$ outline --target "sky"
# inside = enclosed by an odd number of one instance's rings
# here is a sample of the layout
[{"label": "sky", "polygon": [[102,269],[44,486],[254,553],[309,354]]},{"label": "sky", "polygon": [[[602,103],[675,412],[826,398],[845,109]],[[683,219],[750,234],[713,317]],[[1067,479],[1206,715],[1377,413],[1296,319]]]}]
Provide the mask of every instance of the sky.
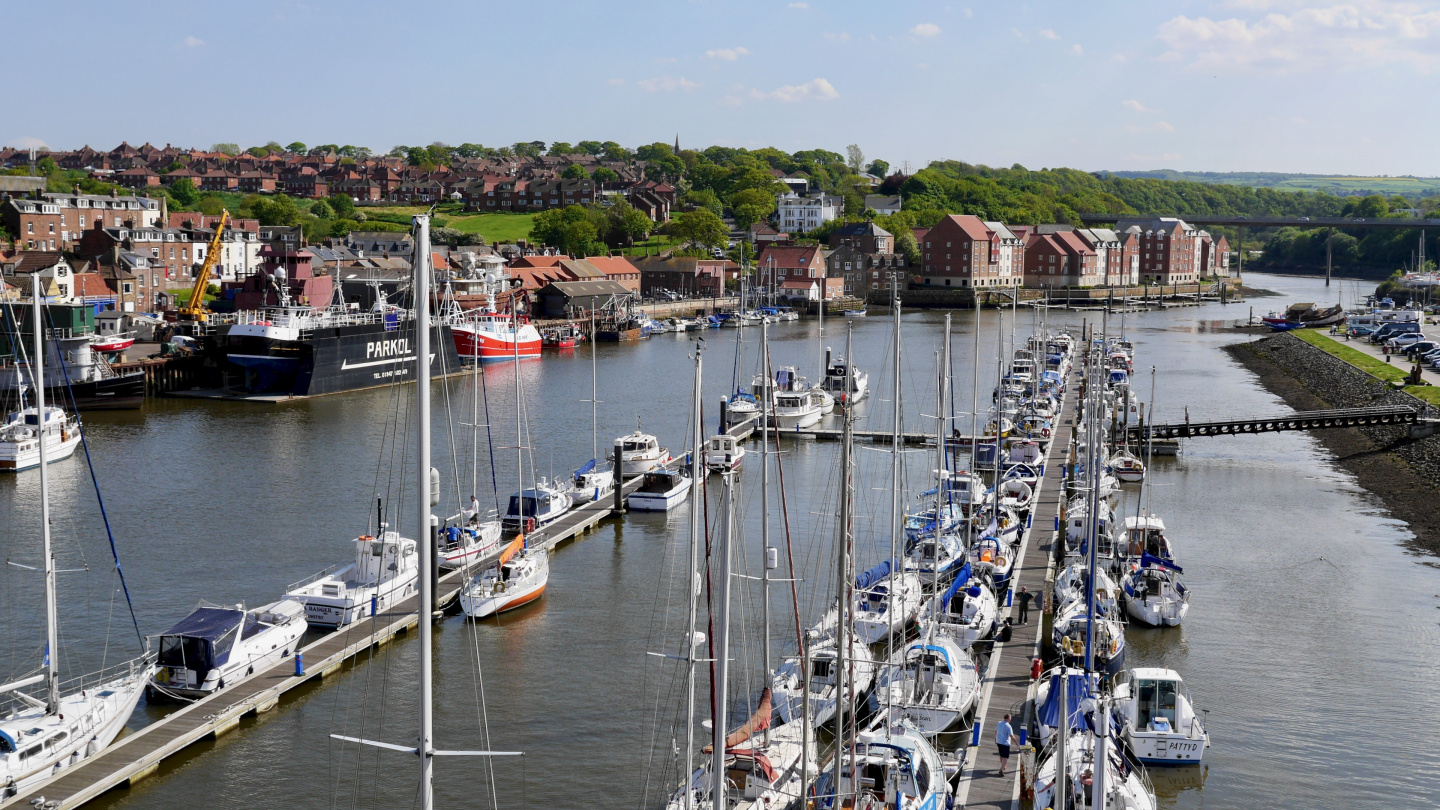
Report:
[{"label": "sky", "polygon": [[1439,126],[1440,2],[1260,0],[1107,0],[1103,2],[840,2],[836,0],[491,3],[479,0],[405,3],[260,0],[239,4],[72,0],[9,6],[6,17],[9,32],[46,31],[45,36],[7,36],[11,91],[0,109],[0,145],[110,148],[122,141],[207,148],[214,143],[353,143],[382,152],[400,144],[613,140],[628,146],[679,139],[685,149],[713,145],[844,151],[850,143],[898,168],[946,158],[990,165],[1117,170],[1261,171],[1440,176],[1440,153],[1425,134]]}]

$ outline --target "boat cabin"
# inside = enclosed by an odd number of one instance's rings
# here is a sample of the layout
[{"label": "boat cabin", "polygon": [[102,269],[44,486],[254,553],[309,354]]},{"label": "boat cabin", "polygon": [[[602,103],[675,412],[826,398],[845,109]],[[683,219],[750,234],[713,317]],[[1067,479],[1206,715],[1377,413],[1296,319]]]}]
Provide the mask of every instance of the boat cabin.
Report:
[{"label": "boat cabin", "polygon": [[1160,518],[1152,515],[1139,517],[1128,517],[1125,521],[1125,533],[1122,545],[1123,556],[1130,558],[1139,558],[1146,553],[1164,560],[1173,560],[1171,545],[1164,533],[1166,528]]}]

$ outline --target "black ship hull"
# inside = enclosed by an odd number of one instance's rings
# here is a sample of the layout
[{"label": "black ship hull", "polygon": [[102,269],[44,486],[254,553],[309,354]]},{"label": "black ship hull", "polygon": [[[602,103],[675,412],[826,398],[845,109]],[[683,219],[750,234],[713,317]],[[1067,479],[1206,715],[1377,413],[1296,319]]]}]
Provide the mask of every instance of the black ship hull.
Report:
[{"label": "black ship hull", "polygon": [[[120,410],[140,409],[144,402],[146,382],[144,371],[133,371],[98,380],[71,383],[68,389],[64,386],[46,386],[46,404],[62,407],[68,410],[73,407],[81,411]],[[0,393],[0,400],[6,409],[17,407],[20,395],[11,388]]]},{"label": "black ship hull", "polygon": [[[213,344],[226,372],[227,387],[253,394],[312,396],[357,390],[413,380],[418,369],[414,328],[386,329],[382,322],[316,328],[298,336],[279,330],[230,327]],[[431,326],[429,363],[432,375],[438,376],[458,370],[461,366],[448,325]]]}]

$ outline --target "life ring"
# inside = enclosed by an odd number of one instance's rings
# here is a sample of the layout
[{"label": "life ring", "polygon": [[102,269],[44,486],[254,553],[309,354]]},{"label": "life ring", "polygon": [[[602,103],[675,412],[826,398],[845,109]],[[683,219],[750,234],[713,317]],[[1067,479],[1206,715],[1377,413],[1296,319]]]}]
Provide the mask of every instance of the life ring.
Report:
[{"label": "life ring", "polygon": [[504,593],[506,584],[503,580],[496,583],[494,590],[495,593]]},{"label": "life ring", "polygon": [[373,541],[375,537],[368,535],[363,535],[358,538],[362,541]]},{"label": "life ring", "polygon": [[1051,429],[1047,427],[1041,429],[1042,437],[1047,438],[1051,438]]}]

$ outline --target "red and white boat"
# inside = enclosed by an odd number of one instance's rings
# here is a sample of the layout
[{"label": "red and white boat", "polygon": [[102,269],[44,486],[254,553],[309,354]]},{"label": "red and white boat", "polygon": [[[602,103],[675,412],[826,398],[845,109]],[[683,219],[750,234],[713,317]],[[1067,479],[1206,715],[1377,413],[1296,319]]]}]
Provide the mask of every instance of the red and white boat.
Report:
[{"label": "red and white boat", "polygon": [[131,347],[135,342],[135,333],[119,333],[111,335],[92,335],[90,348],[94,351],[107,353],[122,351]]},{"label": "red and white boat", "polygon": [[511,315],[491,311],[473,310],[454,319],[450,325],[457,352],[462,360],[478,358],[482,361],[496,361],[537,358],[541,356],[542,339],[538,330],[532,325]]}]

